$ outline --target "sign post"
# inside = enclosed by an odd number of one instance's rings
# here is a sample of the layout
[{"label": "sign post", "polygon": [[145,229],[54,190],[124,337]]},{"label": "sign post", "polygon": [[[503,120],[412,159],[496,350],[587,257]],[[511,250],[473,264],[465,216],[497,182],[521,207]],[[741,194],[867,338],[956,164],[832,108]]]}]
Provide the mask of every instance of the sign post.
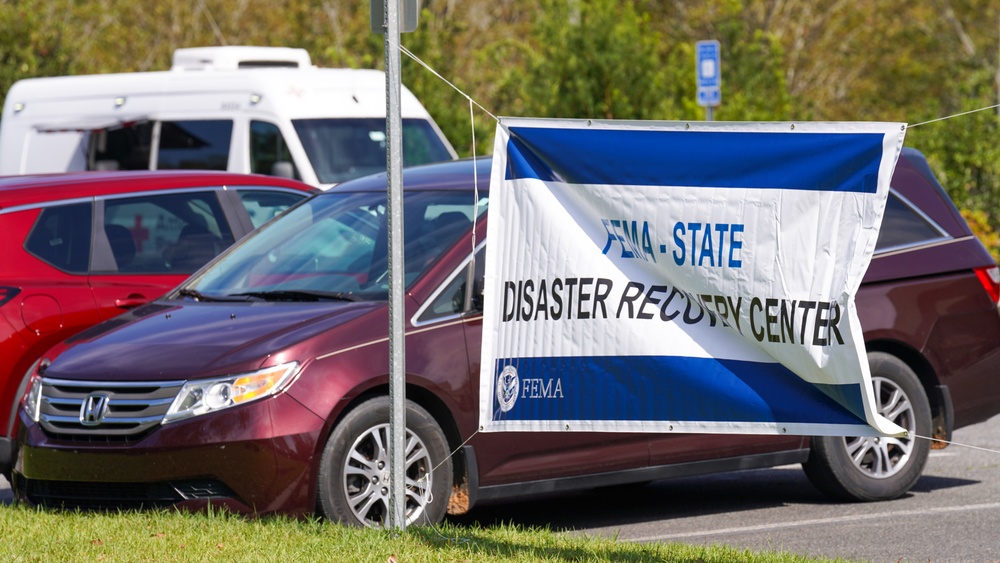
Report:
[{"label": "sign post", "polygon": [[[400,66],[400,31],[414,31],[417,21],[417,0],[371,0],[371,25],[374,32],[384,34],[386,82],[387,184],[387,221],[389,262],[388,266],[389,346],[390,441],[389,454],[389,512],[386,524],[389,529],[404,530],[406,525],[405,464],[406,405],[405,400],[405,351],[403,221],[401,115],[400,111],[401,89]],[[403,22],[399,20],[403,4]]]},{"label": "sign post", "polygon": [[705,40],[696,42],[696,69],[697,91],[697,104],[706,108],[706,121],[712,121],[715,107],[719,106],[721,102],[721,62],[720,45],[717,40]]},{"label": "sign post", "polygon": [[[400,0],[400,11],[397,16],[399,20],[398,28],[400,33],[412,32],[416,29],[418,18],[418,4],[417,0]],[[381,34],[385,33],[386,20],[386,13],[385,0],[370,0],[370,23],[372,31],[377,34]]]}]

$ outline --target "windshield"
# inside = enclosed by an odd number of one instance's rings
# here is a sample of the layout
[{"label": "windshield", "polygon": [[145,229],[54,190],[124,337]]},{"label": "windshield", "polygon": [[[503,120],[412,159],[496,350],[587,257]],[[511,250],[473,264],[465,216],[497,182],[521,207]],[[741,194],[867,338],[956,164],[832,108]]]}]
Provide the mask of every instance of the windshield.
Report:
[{"label": "windshield", "polygon": [[[351,119],[305,119],[293,120],[294,127],[320,183],[333,184],[386,170],[386,120],[382,118],[355,118]],[[409,118],[402,120],[403,167],[452,160],[453,156],[431,123],[424,119]]]},{"label": "windshield", "polygon": [[[386,192],[337,192],[333,191],[311,198],[253,233],[208,269],[184,285],[178,295],[204,301],[241,299],[245,300],[314,301],[322,299],[386,299],[388,286],[386,204]],[[407,286],[426,272],[441,255],[471,229],[473,218],[485,211],[487,200],[481,197],[477,211],[471,192],[436,191],[407,193],[404,197],[404,279]]]}]

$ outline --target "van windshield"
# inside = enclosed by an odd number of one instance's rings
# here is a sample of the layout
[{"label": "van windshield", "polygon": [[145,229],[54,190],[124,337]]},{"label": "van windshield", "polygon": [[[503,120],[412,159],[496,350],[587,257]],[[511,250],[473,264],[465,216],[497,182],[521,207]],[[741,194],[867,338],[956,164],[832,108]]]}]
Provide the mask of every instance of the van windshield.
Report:
[{"label": "van windshield", "polygon": [[[342,119],[293,119],[293,125],[320,183],[333,184],[386,170],[386,124],[384,118],[360,118]],[[410,166],[452,160],[453,156],[431,123],[427,119],[407,118],[402,120],[403,166]]]},{"label": "van windshield", "polygon": [[[207,301],[245,298],[249,300],[307,300],[340,299],[361,300],[386,298],[388,287],[386,192],[339,192],[335,190],[310,198],[250,235],[206,270],[183,286],[178,295]],[[487,198],[480,198],[478,209],[469,192],[451,191],[408,192],[404,197],[404,279],[407,286],[431,269],[438,258],[471,230],[473,218],[486,211]]]}]

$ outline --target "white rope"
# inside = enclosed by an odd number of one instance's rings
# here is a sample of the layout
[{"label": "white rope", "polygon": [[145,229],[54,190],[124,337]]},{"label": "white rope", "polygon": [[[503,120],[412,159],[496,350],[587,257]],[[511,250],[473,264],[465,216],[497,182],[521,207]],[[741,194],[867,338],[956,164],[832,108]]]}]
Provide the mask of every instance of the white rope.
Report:
[{"label": "white rope", "polygon": [[[480,104],[450,81],[445,78],[404,46],[399,45],[400,51],[409,57],[448,85],[465,98],[472,104],[478,107],[499,123],[500,119],[494,114]],[[911,128],[950,119],[957,117],[979,112],[999,108],[1000,104],[996,104],[984,107],[938,118],[914,124],[907,125],[907,128]]]},{"label": "white rope", "polygon": [[907,126],[911,128],[927,124],[945,120],[978,112],[992,109],[1000,107],[1000,104],[995,104],[993,105],[968,111],[956,114],[938,118]]},{"label": "white rope", "polygon": [[[470,121],[472,137],[472,152],[474,180],[474,205],[472,221],[472,263],[473,271],[475,271],[475,254],[477,239],[476,226],[478,218],[479,202],[478,175],[478,165],[476,159],[477,152],[476,147],[476,139],[474,121],[474,112],[473,101],[469,97]],[[470,293],[472,288],[467,288]]]},{"label": "white rope", "polygon": [[[396,45],[401,51],[448,85],[468,100],[470,105],[470,122],[472,133],[472,150],[474,182],[474,198],[472,244],[472,261],[473,269],[475,264],[476,232],[476,220],[478,216],[479,195],[478,182],[478,167],[476,163],[476,142],[474,120],[474,106],[479,108],[499,123],[498,117],[488,110],[436,71],[405,47],[401,45]],[[479,428],[472,434],[430,471],[434,471],[457,454],[459,450],[463,447],[479,433]],[[471,293],[471,287],[466,290]]]},{"label": "white rope", "polygon": [[450,86],[457,92],[469,100],[473,104],[477,106],[483,111],[492,117],[495,121],[499,122],[500,120],[491,112],[477,102],[471,97],[445,78],[402,45],[399,46],[401,52],[405,54]]},{"label": "white rope", "polygon": [[996,454],[1000,454],[1000,450],[995,450],[951,441],[935,438],[927,437],[915,434],[912,434],[913,437],[928,440],[934,442],[939,442],[951,445],[973,449]]},{"label": "white rope", "polygon": [[[410,51],[405,46],[399,45],[400,51],[422,66],[451,87],[462,96],[469,100],[470,104],[474,104],[498,122],[500,121],[498,117],[477,102],[471,97],[448,80]],[[950,119],[957,117],[979,112],[994,109],[1000,107],[1000,103],[988,106],[938,118],[906,126],[911,128]]]}]

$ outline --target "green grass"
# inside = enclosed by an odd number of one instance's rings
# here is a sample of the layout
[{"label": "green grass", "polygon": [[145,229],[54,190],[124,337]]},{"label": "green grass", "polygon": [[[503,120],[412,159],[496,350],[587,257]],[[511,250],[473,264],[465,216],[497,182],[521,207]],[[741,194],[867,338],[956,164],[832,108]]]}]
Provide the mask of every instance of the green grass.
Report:
[{"label": "green grass", "polygon": [[121,561],[302,561],[389,563],[394,556],[396,563],[455,562],[581,562],[778,563],[831,561],[780,553],[761,553],[718,546],[694,546],[672,543],[641,544],[506,525],[487,528],[458,526],[448,522],[438,527],[410,527],[404,533],[346,527],[319,520],[295,520],[284,518],[264,518],[250,519],[221,512],[186,514],[169,511],[135,512],[112,514],[45,511],[16,506],[0,506],[0,561],[81,561],[89,563]]}]

